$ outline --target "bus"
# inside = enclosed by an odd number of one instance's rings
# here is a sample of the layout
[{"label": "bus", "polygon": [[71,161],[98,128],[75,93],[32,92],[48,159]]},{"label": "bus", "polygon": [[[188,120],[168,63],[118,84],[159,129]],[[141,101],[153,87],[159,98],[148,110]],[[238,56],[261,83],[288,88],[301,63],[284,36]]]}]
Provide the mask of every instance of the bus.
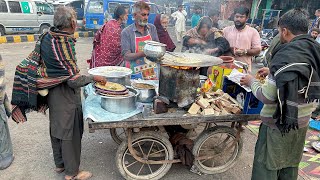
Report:
[{"label": "bus", "polygon": [[[131,25],[134,21],[132,12],[132,8],[134,4],[136,1],[128,0],[89,0],[85,12],[85,29],[95,31],[101,28],[105,21],[105,17],[104,14],[107,13],[113,16],[115,9],[118,5],[122,5],[128,8],[129,12],[127,25]],[[156,14],[159,14],[159,10],[156,4],[152,3],[148,3],[150,6],[150,13],[149,17],[148,22],[153,24],[155,19]]]}]

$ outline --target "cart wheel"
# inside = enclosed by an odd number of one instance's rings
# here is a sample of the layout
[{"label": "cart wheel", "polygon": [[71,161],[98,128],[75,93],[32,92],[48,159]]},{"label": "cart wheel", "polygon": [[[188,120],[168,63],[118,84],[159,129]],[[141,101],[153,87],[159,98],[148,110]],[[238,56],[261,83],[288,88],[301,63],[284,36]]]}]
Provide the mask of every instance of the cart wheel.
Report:
[{"label": "cart wheel", "polygon": [[[122,142],[118,148],[116,158],[116,164],[119,171],[124,178],[128,180],[154,180],[162,178],[169,170],[173,163],[155,164],[145,164],[138,161],[132,156],[128,149],[127,140]],[[173,148],[169,140],[164,136],[158,133],[145,131],[147,132],[141,132],[133,135],[132,141],[132,145],[136,152],[139,157],[143,157],[143,159],[148,160],[160,161],[163,160],[173,160],[174,153]]]},{"label": "cart wheel", "polygon": [[110,130],[110,134],[113,140],[119,145],[127,138],[126,131],[126,129],[124,128],[113,128],[111,129]]},{"label": "cart wheel", "polygon": [[236,131],[230,127],[224,126],[216,126],[203,132],[196,140],[193,149],[193,153],[195,157],[214,156],[214,157],[201,160],[195,160],[194,164],[202,173],[209,174],[215,174],[224,172],[233,167],[240,155],[242,150],[243,143],[241,138],[239,138],[238,142],[232,143],[236,140]]}]

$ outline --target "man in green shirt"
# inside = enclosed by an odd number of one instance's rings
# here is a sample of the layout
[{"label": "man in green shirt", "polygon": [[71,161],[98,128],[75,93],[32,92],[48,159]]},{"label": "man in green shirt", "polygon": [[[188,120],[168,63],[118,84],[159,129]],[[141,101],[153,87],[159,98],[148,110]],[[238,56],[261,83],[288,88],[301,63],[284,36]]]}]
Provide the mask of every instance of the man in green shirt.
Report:
[{"label": "man in green shirt", "polygon": [[191,24],[192,28],[196,27],[198,24],[201,17],[201,12],[202,10],[200,6],[195,6],[194,11],[195,9],[195,12],[192,16],[191,20]]}]

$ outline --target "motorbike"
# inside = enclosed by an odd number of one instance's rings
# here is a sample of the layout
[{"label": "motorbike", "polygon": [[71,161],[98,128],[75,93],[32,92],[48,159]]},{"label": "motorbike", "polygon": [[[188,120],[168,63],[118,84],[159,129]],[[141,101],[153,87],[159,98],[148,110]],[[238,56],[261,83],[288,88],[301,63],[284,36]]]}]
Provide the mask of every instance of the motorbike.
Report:
[{"label": "motorbike", "polygon": [[278,34],[278,30],[277,29],[273,29],[266,32],[265,34],[262,30],[261,41],[261,45],[262,49],[259,55],[254,58],[254,61],[257,63],[264,63],[262,64],[266,67],[267,65],[266,54],[268,51],[270,45],[274,37]]}]

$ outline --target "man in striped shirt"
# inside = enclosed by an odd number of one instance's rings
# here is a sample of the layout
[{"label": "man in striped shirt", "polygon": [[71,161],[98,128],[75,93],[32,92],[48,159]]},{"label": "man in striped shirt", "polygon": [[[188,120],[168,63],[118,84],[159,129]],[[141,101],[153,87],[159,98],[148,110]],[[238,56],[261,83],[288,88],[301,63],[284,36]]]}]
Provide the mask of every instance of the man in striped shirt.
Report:
[{"label": "man in striped shirt", "polygon": [[255,149],[255,154],[252,173],[252,180],[272,180],[283,179],[292,180],[297,179],[298,173],[298,166],[302,157],[305,138],[311,115],[315,108],[314,100],[319,98],[319,74],[320,47],[310,36],[306,35],[308,30],[308,15],[306,11],[299,9],[295,9],[288,12],[281,17],[279,21],[279,28],[280,40],[282,44],[275,48],[273,52],[269,68],[263,68],[258,71],[259,76],[267,76],[265,84],[260,84],[252,75],[247,75],[241,79],[241,84],[251,87],[252,91],[257,98],[265,104],[260,114],[262,122],[260,127],[259,134]]}]

